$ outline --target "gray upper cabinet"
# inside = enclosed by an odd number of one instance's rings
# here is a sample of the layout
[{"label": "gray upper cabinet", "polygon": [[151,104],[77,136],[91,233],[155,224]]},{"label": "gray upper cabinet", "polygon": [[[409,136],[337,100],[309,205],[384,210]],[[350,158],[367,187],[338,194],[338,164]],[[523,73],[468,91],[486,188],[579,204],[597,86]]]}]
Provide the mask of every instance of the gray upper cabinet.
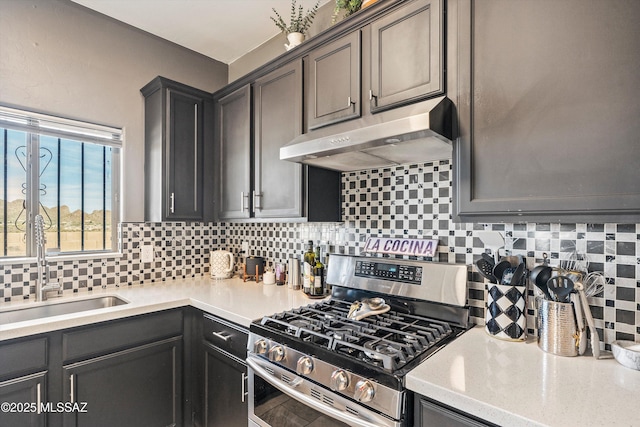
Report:
[{"label": "gray upper cabinet", "polygon": [[360,50],[361,40],[359,30],[339,38],[311,51],[308,57],[309,67],[309,76],[307,88],[307,125],[310,130],[361,116],[361,88],[360,71],[361,57]]},{"label": "gray upper cabinet", "polygon": [[222,220],[226,219],[249,218],[251,213],[250,209],[251,183],[251,89],[250,85],[246,85],[219,99],[216,103],[216,142],[218,165],[220,176],[217,187],[218,201],[218,218]]},{"label": "gray upper cabinet", "polygon": [[640,222],[640,119],[640,76],[640,39],[637,31],[640,20],[640,2],[567,0],[550,2],[517,2],[493,0],[473,2],[460,1],[455,9],[449,7],[449,31],[457,27],[450,38],[454,42],[449,51],[457,62],[447,67],[458,71],[457,78],[449,80],[458,86],[448,92],[456,104],[459,115],[459,137],[454,150],[454,204],[457,217],[465,221],[571,221]]},{"label": "gray upper cabinet", "polygon": [[290,141],[301,133],[302,123],[302,70],[301,61],[294,61],[261,78],[254,83],[254,165],[255,183],[252,198],[253,215],[257,218],[269,218],[303,217],[302,194],[302,165],[280,160],[279,153],[281,146]]},{"label": "gray upper cabinet", "polygon": [[207,93],[159,76],[141,90],[145,98],[145,221],[202,221],[205,216],[203,198],[205,194],[204,183],[210,181],[209,172],[205,178],[204,165],[205,138],[210,146],[211,131],[209,127],[212,120],[205,121],[205,116],[211,107],[211,95]]},{"label": "gray upper cabinet", "polygon": [[217,217],[221,220],[292,220],[315,221],[339,221],[341,216],[340,207],[340,172],[326,171],[280,160],[279,149],[301,133],[303,120],[302,111],[302,59],[296,59],[256,78],[250,83],[235,89],[224,89],[215,95],[216,102],[216,143],[220,174],[218,192],[220,210]]},{"label": "gray upper cabinet", "polygon": [[368,93],[372,112],[444,93],[444,71],[443,67],[444,53],[444,37],[443,6],[441,0],[415,0],[371,23],[371,86]]}]

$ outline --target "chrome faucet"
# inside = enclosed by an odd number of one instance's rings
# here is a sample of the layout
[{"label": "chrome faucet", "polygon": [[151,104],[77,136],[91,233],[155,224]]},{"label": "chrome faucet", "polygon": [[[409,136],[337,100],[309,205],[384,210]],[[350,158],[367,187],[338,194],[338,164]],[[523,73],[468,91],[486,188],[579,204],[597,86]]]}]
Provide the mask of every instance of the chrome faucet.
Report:
[{"label": "chrome faucet", "polygon": [[36,301],[45,301],[47,298],[47,293],[53,291],[57,291],[60,296],[62,292],[60,284],[56,282],[47,283],[49,270],[46,258],[46,251],[45,247],[46,243],[46,237],[44,231],[44,218],[39,214],[34,217],[34,229],[36,244],[37,267],[38,271],[36,283]]}]

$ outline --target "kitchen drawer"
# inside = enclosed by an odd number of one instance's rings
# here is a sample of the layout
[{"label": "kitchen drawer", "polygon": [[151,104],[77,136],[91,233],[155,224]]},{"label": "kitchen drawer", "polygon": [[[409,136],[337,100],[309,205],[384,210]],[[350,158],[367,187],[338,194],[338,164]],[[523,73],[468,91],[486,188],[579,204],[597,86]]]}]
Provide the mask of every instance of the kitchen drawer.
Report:
[{"label": "kitchen drawer", "polygon": [[46,369],[47,365],[47,337],[42,337],[36,339],[22,340],[15,342],[11,342],[8,344],[0,344],[0,351],[1,355],[0,360],[0,378],[10,378],[19,376]]},{"label": "kitchen drawer", "polygon": [[203,317],[203,335],[205,339],[213,344],[217,347],[237,357],[242,360],[246,360],[246,350],[248,338],[247,331],[238,326],[214,317],[204,314]]},{"label": "kitchen drawer", "polygon": [[182,310],[173,310],[97,324],[72,330],[63,334],[63,360],[67,362],[80,360],[159,340],[165,338],[182,335],[183,321],[183,315]]}]

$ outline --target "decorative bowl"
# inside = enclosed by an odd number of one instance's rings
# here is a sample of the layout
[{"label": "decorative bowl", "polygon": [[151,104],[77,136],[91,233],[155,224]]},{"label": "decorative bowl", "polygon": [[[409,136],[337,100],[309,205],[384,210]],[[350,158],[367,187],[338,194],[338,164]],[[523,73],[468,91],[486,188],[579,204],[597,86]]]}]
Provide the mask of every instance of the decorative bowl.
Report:
[{"label": "decorative bowl", "polygon": [[632,341],[622,340],[618,340],[611,343],[612,352],[616,360],[625,367],[640,371],[640,343],[636,343]]}]

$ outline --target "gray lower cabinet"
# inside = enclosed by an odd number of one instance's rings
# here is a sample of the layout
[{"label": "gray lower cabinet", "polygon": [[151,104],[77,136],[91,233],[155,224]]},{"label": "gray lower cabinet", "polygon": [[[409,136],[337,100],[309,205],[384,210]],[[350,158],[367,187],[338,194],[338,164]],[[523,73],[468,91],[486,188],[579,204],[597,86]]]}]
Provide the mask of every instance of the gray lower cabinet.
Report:
[{"label": "gray lower cabinet", "polygon": [[640,2],[621,0],[567,0],[547,2],[517,2],[498,0],[474,1],[448,2],[449,58],[448,69],[456,72],[455,78],[448,79],[448,94],[455,102],[459,117],[459,139],[454,146],[454,210],[458,220],[470,222],[522,221],[571,222],[639,222],[640,218],[640,146],[637,139],[640,132],[640,79],[637,71],[640,67],[640,41],[637,30],[640,19]]},{"label": "gray lower cabinet", "polygon": [[419,395],[415,395],[414,410],[414,427],[490,427],[495,425],[479,419],[463,412],[454,409]]},{"label": "gray lower cabinet", "polygon": [[0,426],[10,426],[41,427],[46,425],[46,414],[39,410],[41,404],[45,404],[48,400],[47,386],[48,370],[48,361],[47,357],[48,345],[47,337],[42,337],[13,340],[8,343],[0,344],[0,402],[9,406],[0,411]]},{"label": "gray lower cabinet", "polygon": [[158,222],[163,221],[201,221],[211,214],[205,209],[205,195],[209,211],[213,211],[212,202],[209,198],[209,188],[213,175],[213,169],[204,165],[205,151],[211,149],[212,142],[211,118],[211,95],[205,92],[162,77],[157,77],[141,90],[145,98],[145,220]]},{"label": "gray lower cabinet", "polygon": [[[166,426],[179,425],[182,421],[181,401],[182,395],[182,337],[176,337],[87,360],[63,367],[64,396],[69,396],[69,402],[81,405],[78,412],[65,414],[64,426],[92,427],[105,426]],[[86,404],[86,412],[81,411]]]},{"label": "gray lower cabinet", "polygon": [[183,310],[177,309],[62,331],[62,395],[65,402],[86,404],[86,412],[78,411],[63,414],[63,426],[136,426],[147,425],[162,426],[183,425]]},{"label": "gray lower cabinet", "polygon": [[200,414],[196,418],[196,425],[210,427],[222,426],[237,427],[246,427],[248,418],[246,350],[247,342],[247,331],[243,328],[220,319],[204,314],[202,318],[202,337],[200,351],[202,356],[201,363],[201,370],[199,375],[202,399]]}]

